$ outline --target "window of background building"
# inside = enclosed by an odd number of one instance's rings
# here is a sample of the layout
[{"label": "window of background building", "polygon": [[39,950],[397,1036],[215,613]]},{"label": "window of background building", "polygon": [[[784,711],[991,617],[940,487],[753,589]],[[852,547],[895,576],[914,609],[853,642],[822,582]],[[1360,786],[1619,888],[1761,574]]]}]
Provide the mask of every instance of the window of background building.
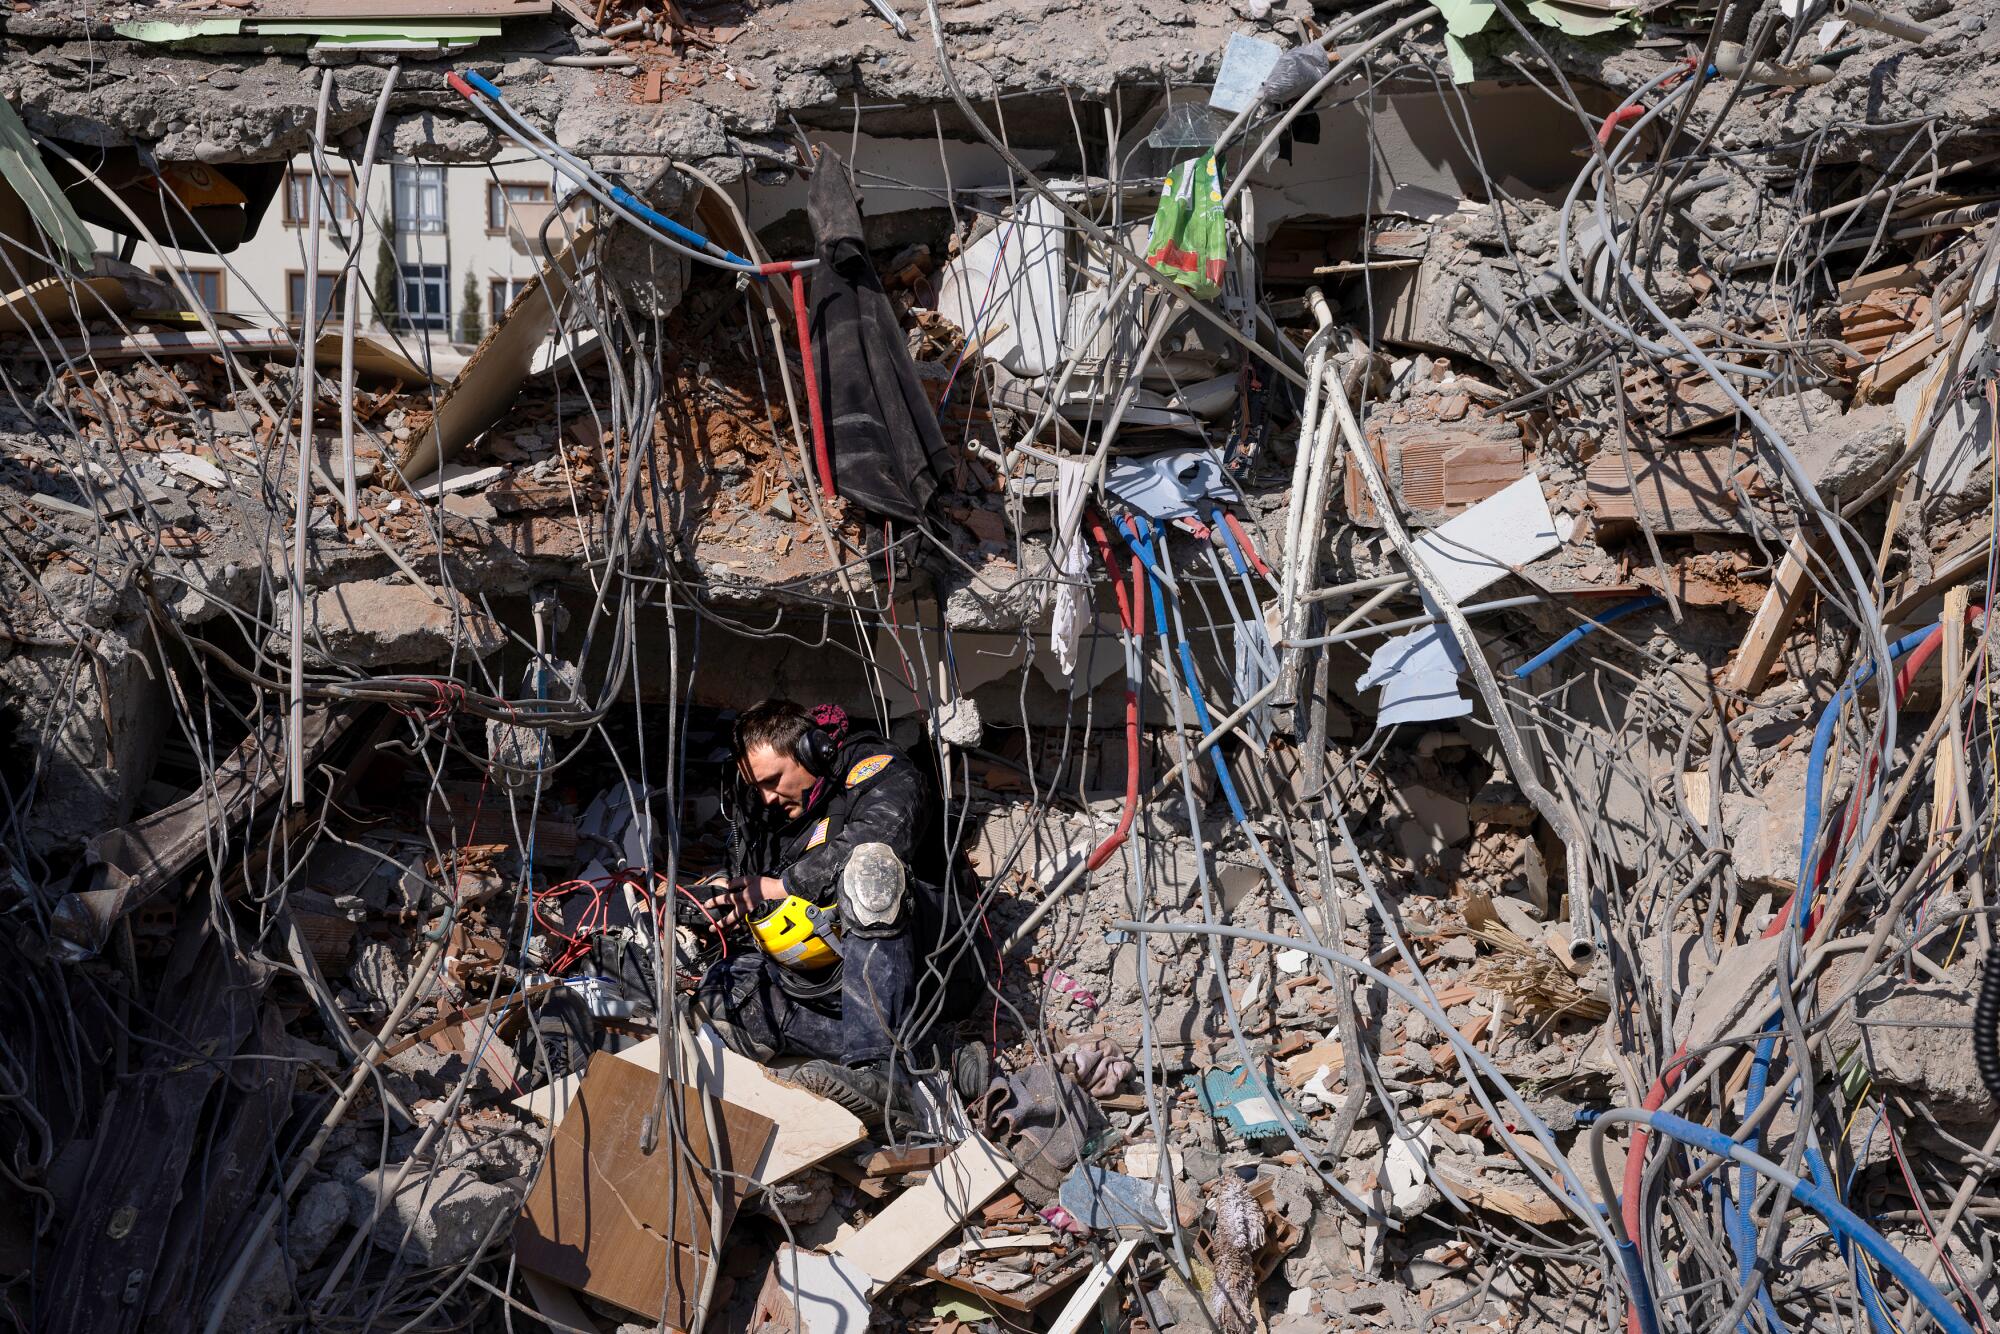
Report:
[{"label": "window of background building", "polygon": [[[343,170],[329,173],[322,199],[322,213],[326,225],[340,227],[352,222],[355,217],[354,182],[351,175]],[[310,199],[314,184],[310,171],[294,170],[287,173],[284,197],[284,224],[293,227],[304,227],[309,219]]]},{"label": "window of background building", "polygon": [[448,266],[442,264],[404,263],[399,266],[401,279],[400,321],[409,328],[443,329],[449,326],[449,287]]},{"label": "window of background building", "polygon": [[[224,271],[219,268],[184,268],[177,271],[180,278],[209,311],[224,310]],[[164,282],[172,282],[170,270],[155,267],[153,271],[154,276]],[[174,295],[176,301],[184,299],[176,287]]]},{"label": "window of background building", "polygon": [[[321,271],[318,276],[317,310],[321,319],[344,302],[345,289],[341,271]],[[301,323],[306,317],[306,298],[305,275],[303,271],[287,270],[287,319]]]},{"label": "window of background building", "polygon": [[512,302],[528,284],[529,279],[494,277],[489,280],[489,319],[496,319],[508,309]]},{"label": "window of background building", "polygon": [[[488,201],[488,233],[501,234],[508,230],[510,212],[517,212],[514,206],[523,205],[546,204],[550,202],[550,188],[547,183],[489,182],[487,187]],[[533,216],[538,226],[541,212],[537,210],[523,217]]]},{"label": "window of background building", "polygon": [[445,231],[445,169],[439,166],[425,165],[397,165],[393,171],[395,224],[399,233],[441,233]]}]

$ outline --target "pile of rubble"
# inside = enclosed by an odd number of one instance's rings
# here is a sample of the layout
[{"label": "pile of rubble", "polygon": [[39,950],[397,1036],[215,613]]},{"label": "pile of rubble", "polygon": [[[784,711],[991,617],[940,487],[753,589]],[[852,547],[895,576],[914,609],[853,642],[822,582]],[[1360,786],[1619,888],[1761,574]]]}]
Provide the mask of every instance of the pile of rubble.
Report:
[{"label": "pile of rubble", "polygon": [[[1992,944],[1993,707],[2000,156],[1984,89],[1997,58],[1989,4],[1268,3],[1190,4],[232,0],[167,7],[16,5],[0,30],[0,921],[19,966],[1,971],[0,1296],[21,1328],[113,1330],[1080,1330],[1987,1328],[2000,1302],[2000,966]],[[919,766],[968,876],[950,946],[983,968],[979,1002],[898,1038],[908,1105],[867,1121],[736,1042],[693,998],[704,968],[757,943],[697,894],[740,850],[734,721],[766,696],[839,706]],[[377,157],[399,169],[546,168],[529,280],[496,279],[492,321],[455,345],[396,289],[398,215],[366,206]],[[225,307],[221,276],[270,211],[299,232],[296,318]]]}]

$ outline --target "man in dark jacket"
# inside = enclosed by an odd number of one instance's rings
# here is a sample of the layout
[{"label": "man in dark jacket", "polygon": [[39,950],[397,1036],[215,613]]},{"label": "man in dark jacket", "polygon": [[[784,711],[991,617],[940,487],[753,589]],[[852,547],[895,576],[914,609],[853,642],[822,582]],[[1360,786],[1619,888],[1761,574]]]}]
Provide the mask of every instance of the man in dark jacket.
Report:
[{"label": "man in dark jacket", "polygon": [[897,1072],[934,1056],[929,1031],[940,1016],[962,1017],[980,980],[971,959],[936,799],[925,776],[910,759],[880,736],[848,729],[843,711],[825,706],[811,713],[789,700],[771,700],[741,715],[733,736],[738,777],[748,796],[731,815],[731,877],[725,892],[709,901],[723,926],[756,921],[788,901],[805,901],[820,927],[814,934],[838,955],[826,966],[802,969],[761,949],[737,949],[709,969],[696,994],[701,1012],[734,1050],[765,1062],[779,1055],[813,1055],[789,1077],[879,1124],[893,1098]]}]

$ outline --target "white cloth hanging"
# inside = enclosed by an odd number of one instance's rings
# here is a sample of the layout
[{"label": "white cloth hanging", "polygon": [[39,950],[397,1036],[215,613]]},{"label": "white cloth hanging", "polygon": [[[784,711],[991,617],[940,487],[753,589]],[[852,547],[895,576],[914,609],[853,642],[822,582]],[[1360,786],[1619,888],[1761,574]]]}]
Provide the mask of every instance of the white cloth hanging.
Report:
[{"label": "white cloth hanging", "polygon": [[1083,461],[1064,459],[1058,461],[1055,561],[1058,580],[1052,606],[1050,646],[1063,677],[1074,681],[1083,622],[1086,611],[1089,564],[1088,547],[1081,531],[1088,494],[1088,471]]}]

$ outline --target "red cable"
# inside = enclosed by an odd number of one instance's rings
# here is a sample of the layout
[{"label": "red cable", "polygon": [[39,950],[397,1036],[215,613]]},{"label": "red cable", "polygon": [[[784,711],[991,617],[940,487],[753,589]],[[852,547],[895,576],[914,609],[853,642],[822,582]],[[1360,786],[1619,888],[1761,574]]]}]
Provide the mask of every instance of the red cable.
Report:
[{"label": "red cable", "polygon": [[[1125,802],[1119,823],[1109,836],[1090,854],[1085,865],[1086,871],[1094,871],[1106,861],[1126,839],[1137,809],[1140,760],[1139,714],[1139,682],[1128,673],[1126,690],[1127,786]],[[1133,585],[1129,599],[1124,586],[1122,573],[1100,517],[1094,510],[1088,514],[1091,536],[1112,577],[1122,623],[1137,646],[1143,643],[1145,628],[1144,571],[1138,561],[1133,564]]]},{"label": "red cable", "polygon": [[1261,577],[1268,579],[1273,577],[1271,569],[1259,554],[1236,516],[1225,510],[1223,514],[1224,520],[1234,535],[1244,554]]},{"label": "red cable", "polygon": [[[1635,1127],[1627,1155],[1622,1188],[1621,1210],[1627,1237],[1636,1242],[1641,1232],[1640,1204],[1646,1145],[1651,1133],[1642,1125]],[[1894,693],[1899,704],[1906,699],[1916,677],[1943,642],[1941,632],[1920,643],[1898,669]],[[1661,1076],[1650,1087],[1641,1105],[1648,1111],[1656,1111],[1679,1080],[1686,1060],[1686,1045],[1682,1044]],[[1861,803],[1850,800],[1840,837],[1832,841],[1823,855],[1819,874],[1824,875],[1840,845],[1851,835],[1858,820]],[[1763,934],[1766,939],[1781,931],[1790,918],[1797,890]],[[1627,1334],[1640,1334],[1636,1309],[1629,1306],[1626,1313]],[[1876,761],[1871,758],[1864,786],[1873,781]],[[1984,612],[1982,607],[1968,607],[1967,621]],[[1813,922],[1824,908],[1824,902],[1814,910]]]},{"label": "red cable", "polygon": [[[1620,1204],[1627,1238],[1636,1244],[1642,1230],[1640,1207],[1646,1147],[1651,1132],[1645,1124],[1635,1124],[1625,1163]],[[1687,1058],[1686,1046],[1683,1042],[1665,1069],[1648,1090],[1641,1105],[1648,1111],[1657,1111],[1670,1091],[1680,1081]],[[1626,1334],[1640,1334],[1641,1328],[1636,1306],[1628,1303],[1626,1314]]]},{"label": "red cable", "polygon": [[1642,104],[1635,104],[1616,110],[1603,121],[1597,134],[1598,143],[1602,146],[1607,146],[1616,127],[1622,124],[1637,120],[1645,113],[1646,109]]},{"label": "red cable", "polygon": [[828,498],[836,495],[813,349],[811,344],[810,325],[803,275],[795,269],[790,272],[791,288],[801,352],[816,466],[822,491]]}]

